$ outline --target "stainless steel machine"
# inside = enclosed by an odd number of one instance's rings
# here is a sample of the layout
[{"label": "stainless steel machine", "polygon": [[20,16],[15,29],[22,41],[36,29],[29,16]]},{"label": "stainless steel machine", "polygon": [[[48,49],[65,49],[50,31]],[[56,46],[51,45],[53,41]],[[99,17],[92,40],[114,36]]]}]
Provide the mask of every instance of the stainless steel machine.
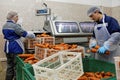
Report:
[{"label": "stainless steel machine", "polygon": [[51,33],[52,35],[58,37],[56,36],[60,37],[58,36],[65,37],[63,36],[67,37],[66,36],[70,37],[71,35],[71,37],[80,36],[91,36],[95,25],[97,23],[91,22],[79,22],[75,21],[63,20],[47,20],[49,21],[45,21],[43,29]]},{"label": "stainless steel machine", "polygon": [[46,3],[42,3],[43,6],[44,7],[38,10],[36,10],[36,15],[39,16],[45,16],[46,18],[45,22],[44,20],[44,25],[43,29],[47,32],[52,34],[52,36],[59,37],[59,36],[62,37],[68,37],[66,36],[70,37],[74,37],[78,36],[76,37],[81,36],[91,36],[94,28],[95,24],[94,22],[81,22],[75,21],[65,20],[61,20],[51,19],[51,9],[47,7],[47,4]]}]

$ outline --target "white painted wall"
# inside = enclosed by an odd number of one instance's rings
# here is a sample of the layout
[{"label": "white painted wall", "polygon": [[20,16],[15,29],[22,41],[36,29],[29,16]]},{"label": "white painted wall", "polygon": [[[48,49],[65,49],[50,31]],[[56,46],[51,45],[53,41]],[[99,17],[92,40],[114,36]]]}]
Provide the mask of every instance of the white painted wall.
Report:
[{"label": "white painted wall", "polygon": [[[120,0],[45,0],[48,1],[55,1],[60,2],[73,3],[81,4],[90,5],[95,5],[100,6],[111,7],[120,6]],[[42,0],[39,0],[40,1]],[[38,0],[37,0],[37,1],[38,1]]]},{"label": "white painted wall", "polygon": [[112,0],[112,7],[116,6],[120,6],[120,0]]},{"label": "white painted wall", "polygon": [[47,0],[50,1],[57,1],[61,2],[74,3],[81,4],[94,5],[100,5],[101,3],[101,1],[99,0]]}]

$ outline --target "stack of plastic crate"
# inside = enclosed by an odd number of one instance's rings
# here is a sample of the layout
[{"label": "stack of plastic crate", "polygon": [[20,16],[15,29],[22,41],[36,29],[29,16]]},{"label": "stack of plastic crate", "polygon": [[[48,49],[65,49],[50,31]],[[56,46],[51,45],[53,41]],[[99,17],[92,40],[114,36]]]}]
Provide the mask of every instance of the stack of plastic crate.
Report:
[{"label": "stack of plastic crate", "polygon": [[115,60],[115,64],[116,72],[117,80],[120,80],[120,56],[116,57],[113,58],[115,59],[114,62]]},{"label": "stack of plastic crate", "polygon": [[76,52],[71,52],[61,51],[57,53],[42,60],[41,60],[35,64],[32,65],[34,70],[36,80],[77,80],[82,74],[83,76],[84,71],[83,73],[82,58],[82,57],[80,53]]}]

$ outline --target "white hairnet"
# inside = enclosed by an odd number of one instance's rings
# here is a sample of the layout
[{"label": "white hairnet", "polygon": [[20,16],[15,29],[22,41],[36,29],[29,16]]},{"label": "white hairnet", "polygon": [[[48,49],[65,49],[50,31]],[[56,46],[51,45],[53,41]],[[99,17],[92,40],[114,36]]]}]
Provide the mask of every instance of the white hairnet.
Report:
[{"label": "white hairnet", "polygon": [[89,16],[91,15],[96,11],[98,11],[102,13],[102,10],[98,7],[94,6],[94,7],[89,8],[87,12],[88,17]]},{"label": "white hairnet", "polygon": [[7,14],[7,20],[11,20],[13,17],[18,15],[17,12],[11,11]]}]

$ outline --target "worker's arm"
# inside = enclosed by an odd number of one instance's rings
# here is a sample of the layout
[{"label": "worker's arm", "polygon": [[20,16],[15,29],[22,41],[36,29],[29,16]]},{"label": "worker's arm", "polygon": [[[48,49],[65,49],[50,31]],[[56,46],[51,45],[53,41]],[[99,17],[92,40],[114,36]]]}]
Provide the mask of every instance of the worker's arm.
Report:
[{"label": "worker's arm", "polygon": [[109,39],[104,43],[104,46],[107,50],[112,51],[116,49],[119,45],[120,41],[120,33],[118,32],[114,32],[116,33],[113,33]]},{"label": "worker's arm", "polygon": [[22,29],[20,25],[16,25],[15,28],[15,33],[19,35],[20,36],[30,38],[35,38],[35,35],[31,32],[26,31]]}]

